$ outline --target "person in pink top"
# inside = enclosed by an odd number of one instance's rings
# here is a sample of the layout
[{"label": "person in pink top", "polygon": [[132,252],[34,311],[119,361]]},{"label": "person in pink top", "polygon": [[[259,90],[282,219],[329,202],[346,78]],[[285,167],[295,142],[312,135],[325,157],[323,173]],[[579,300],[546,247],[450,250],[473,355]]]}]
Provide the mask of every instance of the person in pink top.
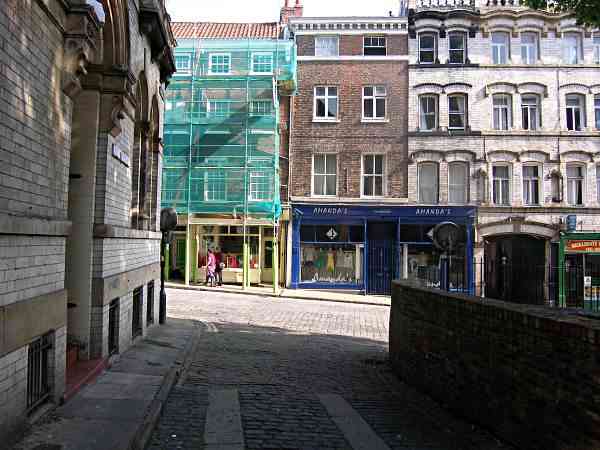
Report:
[{"label": "person in pink top", "polygon": [[207,262],[207,267],[206,265],[207,271],[206,275],[207,277],[206,284],[210,283],[211,287],[215,287],[215,277],[216,263],[216,259],[215,255],[212,250],[213,249],[208,249]]}]

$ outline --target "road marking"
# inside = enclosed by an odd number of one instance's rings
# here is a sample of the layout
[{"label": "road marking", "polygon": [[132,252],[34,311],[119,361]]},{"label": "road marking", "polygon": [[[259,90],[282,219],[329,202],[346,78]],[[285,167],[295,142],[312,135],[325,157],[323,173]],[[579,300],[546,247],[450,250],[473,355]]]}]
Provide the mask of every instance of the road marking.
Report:
[{"label": "road marking", "polygon": [[205,450],[244,450],[245,447],[238,394],[236,389],[228,390],[213,390],[209,391],[209,402],[206,417],[204,436]]},{"label": "road marking", "polygon": [[341,431],[351,447],[355,450],[390,450],[383,440],[379,437],[361,416],[341,396],[334,394],[320,394],[318,397],[330,416]]},{"label": "road marking", "polygon": [[217,327],[214,323],[208,322],[206,322],[207,332],[212,333],[218,333],[219,331]]}]

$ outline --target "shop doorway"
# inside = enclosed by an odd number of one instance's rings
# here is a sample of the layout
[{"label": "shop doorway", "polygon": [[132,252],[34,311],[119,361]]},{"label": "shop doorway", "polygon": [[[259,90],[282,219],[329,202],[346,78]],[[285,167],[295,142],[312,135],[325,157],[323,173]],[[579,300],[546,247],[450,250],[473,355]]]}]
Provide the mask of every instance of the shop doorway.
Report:
[{"label": "shop doorway", "polygon": [[511,235],[487,238],[485,245],[485,276],[486,296],[519,303],[544,304],[548,295],[548,269],[546,265],[546,240],[528,235]]},{"label": "shop doorway", "polygon": [[367,294],[387,295],[391,294],[392,281],[396,273],[396,246],[397,224],[384,222],[382,223],[368,223],[368,247],[367,260],[368,273]]}]

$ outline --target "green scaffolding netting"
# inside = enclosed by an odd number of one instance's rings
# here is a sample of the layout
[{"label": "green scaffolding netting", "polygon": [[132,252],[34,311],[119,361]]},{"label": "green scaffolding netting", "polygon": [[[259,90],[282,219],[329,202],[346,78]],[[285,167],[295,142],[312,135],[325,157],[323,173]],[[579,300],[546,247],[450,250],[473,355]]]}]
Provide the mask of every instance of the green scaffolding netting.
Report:
[{"label": "green scaffolding netting", "polygon": [[288,40],[235,39],[229,40],[199,39],[179,41],[175,54],[178,70],[166,93],[163,141],[164,149],[162,191],[162,207],[173,207],[181,214],[231,214],[235,216],[249,216],[276,220],[281,212],[279,185],[279,108],[278,95],[292,95],[296,86],[296,49],[294,43]]}]

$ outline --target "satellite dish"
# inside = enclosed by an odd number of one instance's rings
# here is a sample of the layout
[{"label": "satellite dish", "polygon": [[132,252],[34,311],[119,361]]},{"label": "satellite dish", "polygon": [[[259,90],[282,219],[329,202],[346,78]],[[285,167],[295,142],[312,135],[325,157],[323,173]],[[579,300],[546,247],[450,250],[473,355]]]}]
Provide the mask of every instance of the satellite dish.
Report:
[{"label": "satellite dish", "polygon": [[463,242],[463,234],[459,226],[453,222],[442,222],[435,226],[432,231],[433,238],[432,239],[435,246],[440,250],[446,253],[452,253],[459,243]]}]

